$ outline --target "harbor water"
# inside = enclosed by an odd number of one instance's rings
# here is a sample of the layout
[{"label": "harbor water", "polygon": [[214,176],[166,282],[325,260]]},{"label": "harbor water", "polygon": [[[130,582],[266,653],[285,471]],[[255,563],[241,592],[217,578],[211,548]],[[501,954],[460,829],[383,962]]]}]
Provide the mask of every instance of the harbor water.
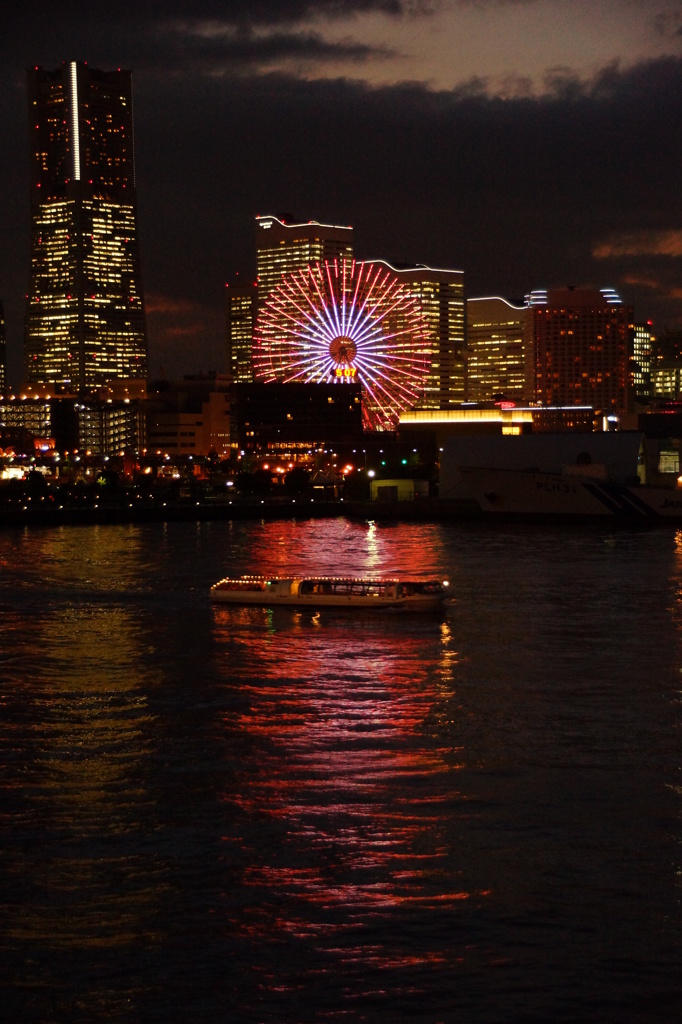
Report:
[{"label": "harbor water", "polygon": [[[274,522],[252,521],[6,529],[0,532],[0,908],[0,984],[4,1019],[13,1024],[174,1024],[354,1022],[670,1022],[682,1020],[682,533],[671,528],[645,530],[457,523],[378,523],[337,519]],[[443,614],[407,615],[236,608],[209,603],[209,585],[224,575],[253,572],[367,576],[419,574],[449,579],[453,601]]]}]

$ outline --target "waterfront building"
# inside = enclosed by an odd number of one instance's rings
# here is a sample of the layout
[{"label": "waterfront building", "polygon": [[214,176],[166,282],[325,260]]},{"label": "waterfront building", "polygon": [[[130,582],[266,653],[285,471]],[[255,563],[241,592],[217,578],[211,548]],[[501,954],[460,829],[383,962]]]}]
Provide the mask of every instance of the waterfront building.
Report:
[{"label": "waterfront building", "polygon": [[333,383],[254,383],[234,386],[233,393],[232,429],[241,453],[282,458],[296,462],[308,462],[311,454],[317,447],[336,444],[359,444],[363,436],[360,384],[338,386]]},{"label": "waterfront building", "polygon": [[92,69],[82,62],[70,61],[51,72],[39,67],[28,70],[30,161],[31,260],[25,334],[25,369],[27,382],[49,384],[82,394],[114,378],[147,377],[147,345],[138,242],[133,141],[133,118],[131,72],[121,70],[106,72]]},{"label": "waterfront building", "polygon": [[258,292],[258,305],[262,307],[270,293],[286,275],[315,263],[353,258],[353,228],[349,226],[327,225],[314,221],[302,222],[270,216],[257,216],[256,221],[256,245]]},{"label": "waterfront building", "polygon": [[229,455],[231,439],[231,395],[230,382],[228,376],[213,375],[189,376],[178,382],[159,382],[151,386],[145,407],[146,445],[148,451],[175,458],[206,456],[213,452],[222,457]]},{"label": "waterfront building", "polygon": [[145,419],[143,403],[139,401],[117,401],[109,400],[105,402],[88,399],[87,401],[76,403],[77,433],[77,449],[89,455],[108,456],[137,452],[145,446]]},{"label": "waterfront building", "polygon": [[146,449],[169,457],[206,456],[213,452],[225,457],[230,451],[230,404],[229,381],[225,376],[188,377],[179,382],[160,382],[147,388],[146,382],[118,380],[85,396],[51,395],[45,387],[0,397],[0,429],[20,429],[33,438],[36,451],[54,448],[59,452],[77,452],[84,455],[105,456],[140,453]]},{"label": "waterfront building", "polygon": [[48,398],[12,394],[0,398],[0,428],[24,431],[40,444],[41,439],[47,440],[54,435],[52,420],[52,403]]},{"label": "waterfront building", "polygon": [[243,283],[238,281],[225,286],[225,302],[227,349],[227,374],[232,383],[248,383],[253,382],[252,352],[254,331],[257,313],[257,301],[258,287],[256,283]]},{"label": "waterfront building", "polygon": [[0,428],[20,430],[33,439],[33,447],[36,452],[55,450],[97,455],[116,455],[124,451],[136,451],[144,445],[144,404],[142,400],[98,395],[92,395],[85,398],[64,395],[56,396],[43,393],[29,392],[0,398]]},{"label": "waterfront building", "polygon": [[444,409],[452,407],[466,398],[466,363],[464,271],[432,268],[424,265],[408,266],[395,266],[383,260],[370,260],[369,264],[383,266],[394,276],[418,299],[428,327],[429,338],[424,351],[430,365],[425,383],[424,394],[417,407],[425,409]]},{"label": "waterfront building", "polygon": [[557,407],[517,405],[509,400],[504,402],[466,403],[457,408],[445,410],[409,410],[402,413],[398,425],[398,436],[401,441],[417,444],[421,450],[430,444],[432,448],[439,448],[449,436],[468,436],[491,435],[517,436],[533,433],[589,433],[593,431],[595,417],[593,408],[589,406],[573,406]]},{"label": "waterfront building", "polygon": [[531,399],[533,395],[527,381],[534,379],[530,368],[532,315],[529,306],[517,306],[500,297],[483,297],[467,299],[467,326],[466,359],[467,380],[466,395],[467,401],[479,402],[500,399],[518,402]]},{"label": "waterfront building", "polygon": [[546,291],[534,291],[526,296],[526,305],[530,308],[532,320],[530,363],[532,370],[532,401],[542,405],[590,405],[602,416],[622,414],[628,410],[630,401],[629,373],[630,343],[630,325],[633,320],[633,312],[612,289],[563,288]]}]

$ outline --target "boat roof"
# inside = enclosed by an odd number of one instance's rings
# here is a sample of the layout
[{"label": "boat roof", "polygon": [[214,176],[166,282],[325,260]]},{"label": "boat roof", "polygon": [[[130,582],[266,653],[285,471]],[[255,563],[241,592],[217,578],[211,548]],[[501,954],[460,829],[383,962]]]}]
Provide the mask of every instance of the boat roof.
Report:
[{"label": "boat roof", "polygon": [[443,582],[439,577],[414,577],[406,574],[399,577],[365,577],[317,575],[301,573],[282,576],[263,574],[249,574],[231,577],[225,577],[225,580],[263,582],[263,581],[278,582],[296,580],[311,580],[325,582],[381,583],[414,582]]}]

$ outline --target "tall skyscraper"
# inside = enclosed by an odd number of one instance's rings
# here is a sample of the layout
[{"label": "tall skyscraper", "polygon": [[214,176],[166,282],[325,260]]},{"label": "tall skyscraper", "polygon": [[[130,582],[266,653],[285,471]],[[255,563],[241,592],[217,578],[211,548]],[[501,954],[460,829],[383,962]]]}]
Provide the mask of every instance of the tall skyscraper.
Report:
[{"label": "tall skyscraper", "polygon": [[225,284],[225,306],[227,341],[227,373],[232,383],[253,383],[252,357],[253,335],[257,312],[257,284],[237,282]]},{"label": "tall skyscraper", "polygon": [[417,297],[428,324],[430,336],[427,353],[430,365],[423,398],[418,405],[419,409],[446,409],[466,399],[464,272],[460,270],[435,269],[422,265],[406,267],[396,267],[382,260],[367,261],[383,266]]},{"label": "tall skyscraper", "polygon": [[631,325],[632,343],[632,380],[634,393],[637,398],[647,398],[653,396],[653,390],[651,377],[652,361],[652,350],[655,339],[652,329],[652,322],[643,323],[635,323]]},{"label": "tall skyscraper", "polygon": [[89,68],[85,63],[72,61],[51,72],[37,67],[28,71],[32,245],[25,339],[26,378],[29,382],[53,384],[65,390],[85,392],[115,378],[147,377],[147,342],[138,246],[133,141],[132,83],[130,71],[103,72]]},{"label": "tall skyscraper", "polygon": [[547,291],[535,291],[526,296],[526,302],[532,312],[532,361],[534,381],[534,401],[542,405],[588,405],[605,414],[628,411],[630,399],[629,376],[629,335],[634,313],[612,289],[564,288]]},{"label": "tall skyscraper", "polygon": [[499,297],[483,297],[467,299],[467,400],[477,402],[493,400],[500,396],[513,401],[533,399],[533,391],[527,384],[527,380],[533,381],[533,373],[529,358],[531,347],[532,312],[528,306],[516,306]]},{"label": "tall skyscraper", "polygon": [[300,223],[281,220],[273,216],[257,216],[256,221],[256,239],[258,294],[258,305],[262,306],[270,293],[280,282],[284,275],[312,264],[328,260],[353,258],[353,227],[327,225],[312,221]]}]

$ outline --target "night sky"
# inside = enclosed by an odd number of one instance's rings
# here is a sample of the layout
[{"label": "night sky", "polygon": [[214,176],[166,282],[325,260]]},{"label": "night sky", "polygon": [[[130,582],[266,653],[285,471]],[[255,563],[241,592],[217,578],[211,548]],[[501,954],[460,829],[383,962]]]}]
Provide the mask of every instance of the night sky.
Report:
[{"label": "night sky", "polygon": [[356,256],[464,270],[468,296],[497,295],[519,302],[530,289],[571,284],[615,287],[641,320],[652,319],[657,330],[682,326],[682,0],[261,0],[56,3],[9,4],[0,39],[0,90],[3,130],[0,151],[0,291],[7,317],[9,379],[16,385],[21,379],[22,327],[29,258],[28,143],[25,68],[36,63],[52,69],[69,59],[85,60],[96,68],[133,70],[140,241],[150,340],[150,372],[169,376],[225,369],[223,299],[225,281],[255,274],[254,216],[273,213],[354,226]]}]

